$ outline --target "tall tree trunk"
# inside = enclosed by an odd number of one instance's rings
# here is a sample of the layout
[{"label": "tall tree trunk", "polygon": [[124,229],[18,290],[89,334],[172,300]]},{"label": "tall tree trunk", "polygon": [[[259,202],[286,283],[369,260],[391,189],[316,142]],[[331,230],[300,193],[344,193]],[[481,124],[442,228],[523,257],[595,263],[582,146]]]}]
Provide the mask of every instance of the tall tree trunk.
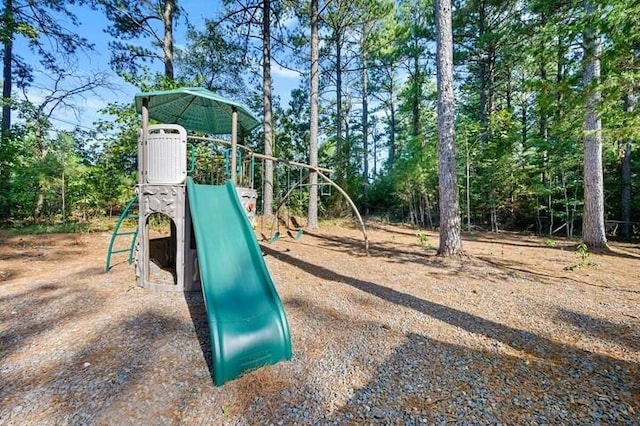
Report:
[{"label": "tall tree trunk", "polygon": [[433,225],[432,212],[430,199],[428,193],[426,193],[425,196],[425,200],[427,213],[428,227],[433,230]]},{"label": "tall tree trunk", "polygon": [[1,127],[3,138],[3,145],[5,142],[5,137],[8,138],[11,124],[11,111],[12,83],[12,71],[14,24],[13,19],[13,4],[12,0],[4,0],[4,12],[3,21],[5,28],[3,38],[3,89],[2,120]]},{"label": "tall tree trunk", "polygon": [[396,143],[395,139],[396,133],[396,126],[395,107],[393,98],[392,94],[391,101],[390,109],[389,138],[389,154],[388,152],[389,169],[393,171],[396,159]]},{"label": "tall tree trunk", "polygon": [[462,254],[462,245],[460,237],[460,222],[456,173],[455,138],[454,119],[455,121],[453,82],[453,52],[452,29],[452,13],[451,0],[436,0],[437,49],[437,82],[438,104],[438,154],[439,174],[440,238],[438,254],[444,256]]},{"label": "tall tree trunk", "polygon": [[[538,133],[543,146],[543,154],[542,186],[548,188],[547,194],[543,203],[546,203],[547,211],[549,216],[548,227],[548,235],[552,237],[554,226],[553,198],[551,190],[552,180],[553,178],[550,170],[547,170],[548,164],[547,151],[549,148],[548,144],[549,134],[548,118],[549,98],[547,80],[547,75],[546,46],[543,40],[540,46],[541,53],[537,59],[539,62],[539,75],[542,86],[539,99],[539,104]],[[545,25],[547,21],[545,14],[541,12],[540,17],[540,27]]]},{"label": "tall tree trunk", "polygon": [[562,120],[563,112],[562,108],[560,107],[563,103],[563,91],[560,86],[563,82],[564,78],[565,60],[565,49],[563,41],[559,35],[557,45],[557,53],[556,80],[557,92],[556,96],[557,106],[555,109],[555,113],[556,123],[558,123]]},{"label": "tall tree trunk", "polygon": [[368,78],[367,55],[366,43],[367,33],[367,23],[364,22],[362,32],[361,48],[362,54],[362,107],[362,121],[363,143],[363,171],[364,179],[363,194],[367,209],[366,214],[368,217],[368,204],[369,170],[369,156],[368,135],[369,131],[368,120]]},{"label": "tall tree trunk", "polygon": [[343,113],[342,108],[342,76],[341,43],[342,39],[340,30],[336,34],[336,164],[338,181],[341,182],[345,174],[343,173],[345,168],[343,164],[343,152],[342,121],[343,121],[342,117]]},{"label": "tall tree trunk", "polygon": [[513,83],[512,79],[513,75],[512,69],[509,67],[508,69],[506,85],[506,105],[507,111],[513,114],[512,107],[513,87]]},{"label": "tall tree trunk", "polygon": [[63,223],[66,223],[66,178],[65,169],[64,171],[65,164],[63,164],[63,167],[61,179],[61,194],[62,202],[61,211],[61,215]]},{"label": "tall tree trunk", "polygon": [[470,148],[468,138],[466,138],[466,162],[465,169],[466,189],[465,187],[466,193],[466,200],[467,232],[471,233],[471,218],[470,195],[470,175],[471,169],[470,160],[471,162],[470,153]]},{"label": "tall tree trunk", "polygon": [[[422,82],[422,77],[420,67],[419,55],[416,53],[413,59],[413,74],[414,80],[413,85],[414,85],[411,97],[412,123],[411,130],[412,128],[412,136],[418,136],[420,133],[420,105]],[[417,52],[417,48],[414,49]]]},{"label": "tall tree trunk", "polygon": [[551,238],[553,231],[553,198],[551,189],[552,185],[552,175],[550,170],[547,170],[549,163],[547,155],[549,134],[548,129],[547,103],[546,78],[546,70],[544,62],[542,60],[540,67],[540,77],[543,83],[543,87],[541,95],[542,100],[542,104],[540,108],[539,127],[539,135],[540,139],[543,143],[543,164],[542,181],[543,187],[548,187],[548,189],[545,202],[547,207],[547,211],[549,215],[549,235]]},{"label": "tall tree trunk", "polygon": [[[41,215],[44,204],[44,192],[43,183],[40,176],[36,176],[36,181],[34,190],[35,194],[35,199],[32,214],[34,222],[37,222]],[[36,123],[35,135],[34,136],[38,150],[39,160],[44,162],[44,159],[47,154],[47,149],[44,143],[44,137],[39,119]]]},{"label": "tall tree trunk", "polygon": [[1,127],[3,138],[3,145],[5,141],[5,135],[8,139],[11,123],[11,111],[12,83],[12,70],[13,48],[13,32],[14,28],[13,17],[13,7],[12,0],[5,0],[5,9],[3,19],[6,33],[3,38],[3,92],[2,115],[2,122]]},{"label": "tall tree trunk", "polygon": [[628,240],[631,236],[631,175],[632,177],[631,168],[631,144],[628,140],[624,145],[624,151],[621,160],[621,179],[622,183],[621,198],[621,236]]},{"label": "tall tree trunk", "polygon": [[14,33],[13,10],[13,5],[12,0],[4,0],[4,5],[5,9],[3,19],[5,27],[3,38],[3,74],[2,117],[0,129],[0,220],[11,216],[11,207],[9,199],[10,191],[10,168],[9,153],[10,149],[11,109],[12,83],[13,34]]},{"label": "tall tree trunk", "polygon": [[[495,233],[499,232],[498,225],[497,217],[497,213],[495,201],[492,201],[490,209],[490,214],[491,232],[495,232]],[[492,195],[492,198],[495,198],[495,195]]]},{"label": "tall tree trunk", "polygon": [[175,12],[175,0],[165,0],[162,13],[164,28],[163,51],[164,55],[165,77],[170,81],[174,81],[174,61],[173,54],[174,56],[173,35],[173,20]]},{"label": "tall tree trunk", "polygon": [[373,153],[373,169],[372,174],[374,178],[374,180],[377,175],[378,165],[378,146],[379,140],[378,136],[375,131],[375,127],[374,125],[373,134],[373,147],[372,145]]},{"label": "tall tree trunk", "polygon": [[[310,94],[310,135],[309,162],[312,167],[318,167],[318,141],[319,113],[318,109],[319,83],[319,42],[318,27],[319,21],[318,0],[311,0],[311,39],[310,43],[311,57]],[[316,172],[310,170],[310,181],[308,215],[308,227],[315,230],[318,226],[318,176]]]},{"label": "tall tree trunk", "polygon": [[[621,158],[621,222],[621,236],[628,240],[631,236],[631,184],[632,180],[631,161],[631,154],[632,148],[630,140],[626,140],[623,144],[623,152]],[[623,96],[623,108],[626,114],[630,114],[634,112],[633,89],[631,89]]]},{"label": "tall tree trunk", "polygon": [[487,53],[487,85],[486,89],[487,91],[487,99],[486,112],[487,124],[489,125],[489,129],[488,137],[491,137],[490,121],[492,113],[495,111],[495,94],[496,66],[496,47],[491,44]]},{"label": "tall tree trunk", "polygon": [[[601,99],[600,90],[597,86],[600,80],[600,63],[601,47],[599,35],[595,34],[593,29],[587,27],[584,31],[584,70],[583,83],[588,95],[584,116],[583,129],[584,155],[584,212],[582,236],[584,244],[592,248],[606,246],[607,242],[604,223],[604,192],[602,158],[602,135],[601,120],[597,109]],[[585,11],[589,15],[593,13],[593,6],[589,0],[585,0]]]},{"label": "tall tree trunk", "polygon": [[[489,124],[487,84],[487,62],[483,51],[479,60],[479,72],[480,88],[479,92],[480,112],[480,126],[481,140],[483,143],[487,143],[489,139]],[[485,1],[481,0],[478,4],[478,37],[480,40],[484,40],[486,18]]]},{"label": "tall tree trunk", "polygon": [[527,103],[526,98],[523,101],[521,109],[521,144],[524,152],[527,148],[527,140],[528,136],[527,129],[528,122],[527,109]]},{"label": "tall tree trunk", "polygon": [[[270,66],[271,61],[270,24],[270,0],[263,0],[263,18],[262,25],[263,47],[263,104],[264,150],[265,155],[273,156],[273,136],[271,79]],[[273,162],[269,160],[265,160],[265,176],[263,192],[264,202],[264,209],[263,214],[273,214],[273,207],[274,177]]]},{"label": "tall tree trunk", "polygon": [[[496,49],[494,45],[490,44],[484,48],[480,62],[479,79],[480,77],[480,116],[481,138],[483,143],[488,142],[491,136],[490,125],[490,119],[491,115],[494,110],[494,100],[495,98],[494,91],[496,72]],[[481,2],[480,24],[481,22],[479,33],[481,38],[485,33],[485,1]]]},{"label": "tall tree trunk", "polygon": [[569,224],[572,219],[570,213],[570,201],[568,195],[567,184],[567,180],[566,173],[562,171],[561,176],[561,182],[563,191],[565,208],[565,212],[566,234],[566,238],[571,238],[571,230],[572,226]]},{"label": "tall tree trunk", "polygon": [[548,130],[548,94],[546,81],[547,79],[546,65],[544,61],[545,60],[541,60],[539,72],[540,72],[540,78],[542,83],[541,100],[542,104],[540,110],[539,127],[540,137],[543,142],[545,151],[546,152],[549,133]]},{"label": "tall tree trunk", "polygon": [[[352,150],[350,118],[351,108],[351,101],[350,97],[347,97],[342,113],[344,123],[343,154],[343,162],[345,174],[345,178],[347,182],[350,181],[352,176],[351,171],[352,171],[351,164],[351,154]],[[349,93],[349,88],[348,85],[345,89],[345,93]],[[357,159],[355,162],[357,163]]]}]

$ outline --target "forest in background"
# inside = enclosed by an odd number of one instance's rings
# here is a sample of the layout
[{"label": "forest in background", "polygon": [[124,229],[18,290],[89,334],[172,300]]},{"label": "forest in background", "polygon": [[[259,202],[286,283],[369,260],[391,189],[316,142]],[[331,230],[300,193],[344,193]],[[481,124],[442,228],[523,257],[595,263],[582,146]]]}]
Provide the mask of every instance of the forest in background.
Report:
[{"label": "forest in background", "polygon": [[[247,143],[257,150],[304,162],[309,161],[310,3],[291,0],[228,0],[198,28],[189,24],[189,10],[178,0],[156,0],[144,2],[49,0],[34,3],[24,0],[2,1],[3,114],[0,153],[0,215],[6,223],[81,220],[118,213],[132,196],[136,181],[136,143],[140,121],[129,99],[117,99],[104,109],[105,119],[71,131],[60,129],[52,117],[62,109],[74,109],[78,100],[115,83],[107,73],[86,73],[76,67],[78,55],[92,55],[92,41],[76,36],[74,7],[94,8],[104,13],[110,23],[103,36],[110,40],[112,69],[119,78],[138,87],[141,91],[198,85],[244,103],[265,121],[261,131],[251,135]],[[453,24],[458,185],[463,229],[520,230],[571,237],[580,233],[584,206],[584,116],[588,96],[598,92],[597,110],[602,121],[605,219],[617,226],[619,235],[627,238],[639,232],[640,196],[634,189],[640,186],[638,90],[640,67],[640,3],[631,1],[526,1],[472,0],[454,1]],[[353,197],[365,215],[438,227],[438,158],[436,96],[436,36],[434,4],[431,0],[335,0],[319,2],[319,164],[335,171],[333,177]],[[301,82],[285,106],[272,93],[271,66],[281,66],[300,72]],[[601,77],[585,82],[585,33],[597,40]],[[321,200],[321,215],[340,215],[345,207],[337,196]],[[39,88],[45,95],[31,96],[35,70],[46,71],[50,84]],[[186,27],[186,42],[177,47],[173,35],[176,24]],[[11,48],[18,37],[28,41],[29,55]],[[276,170],[275,181],[285,179],[286,172]]]}]

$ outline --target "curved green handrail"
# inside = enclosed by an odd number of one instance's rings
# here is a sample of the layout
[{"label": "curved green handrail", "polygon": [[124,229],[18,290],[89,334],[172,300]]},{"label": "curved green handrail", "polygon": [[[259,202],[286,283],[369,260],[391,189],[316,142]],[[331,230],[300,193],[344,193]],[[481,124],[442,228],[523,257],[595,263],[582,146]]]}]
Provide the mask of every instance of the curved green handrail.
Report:
[{"label": "curved green handrail", "polygon": [[[129,252],[128,261],[130,265],[133,261],[133,254],[138,232],[138,227],[136,227],[134,231],[124,232],[119,232],[119,229],[122,223],[129,215],[129,211],[137,200],[137,193],[129,202],[121,214],[115,227],[111,237],[108,249],[105,268],[105,272],[109,272],[111,265],[111,258],[113,254],[124,252]],[[125,235],[132,235],[132,241],[127,249],[113,250],[115,241],[118,236],[122,236]]]}]

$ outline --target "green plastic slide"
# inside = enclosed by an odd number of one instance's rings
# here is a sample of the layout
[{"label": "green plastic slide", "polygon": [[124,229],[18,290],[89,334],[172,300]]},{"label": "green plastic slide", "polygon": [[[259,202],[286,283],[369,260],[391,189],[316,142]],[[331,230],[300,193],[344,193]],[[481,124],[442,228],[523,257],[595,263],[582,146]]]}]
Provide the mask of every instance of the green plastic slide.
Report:
[{"label": "green plastic slide", "polygon": [[219,386],[247,372],[263,366],[291,359],[292,354],[289,328],[281,302],[267,268],[251,225],[245,214],[235,189],[231,182],[221,186],[195,184],[192,179],[188,177],[187,184],[189,204],[196,239],[198,260],[211,340],[215,384]]}]

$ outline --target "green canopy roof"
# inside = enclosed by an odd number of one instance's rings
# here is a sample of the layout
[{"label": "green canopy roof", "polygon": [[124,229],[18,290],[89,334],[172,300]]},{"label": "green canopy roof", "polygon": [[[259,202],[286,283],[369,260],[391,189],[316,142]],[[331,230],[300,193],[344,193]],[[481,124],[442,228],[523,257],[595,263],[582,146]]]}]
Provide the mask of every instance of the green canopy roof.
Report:
[{"label": "green canopy roof", "polygon": [[178,88],[178,89],[140,93],[135,96],[136,110],[141,114],[143,98],[148,98],[148,106],[150,118],[165,124],[177,124],[182,126],[187,130],[203,132],[209,134],[231,134],[232,116],[232,109],[236,107],[238,114],[238,126],[248,132],[257,127],[261,122],[253,116],[250,111],[240,104],[217,95],[213,92],[203,88]]}]

